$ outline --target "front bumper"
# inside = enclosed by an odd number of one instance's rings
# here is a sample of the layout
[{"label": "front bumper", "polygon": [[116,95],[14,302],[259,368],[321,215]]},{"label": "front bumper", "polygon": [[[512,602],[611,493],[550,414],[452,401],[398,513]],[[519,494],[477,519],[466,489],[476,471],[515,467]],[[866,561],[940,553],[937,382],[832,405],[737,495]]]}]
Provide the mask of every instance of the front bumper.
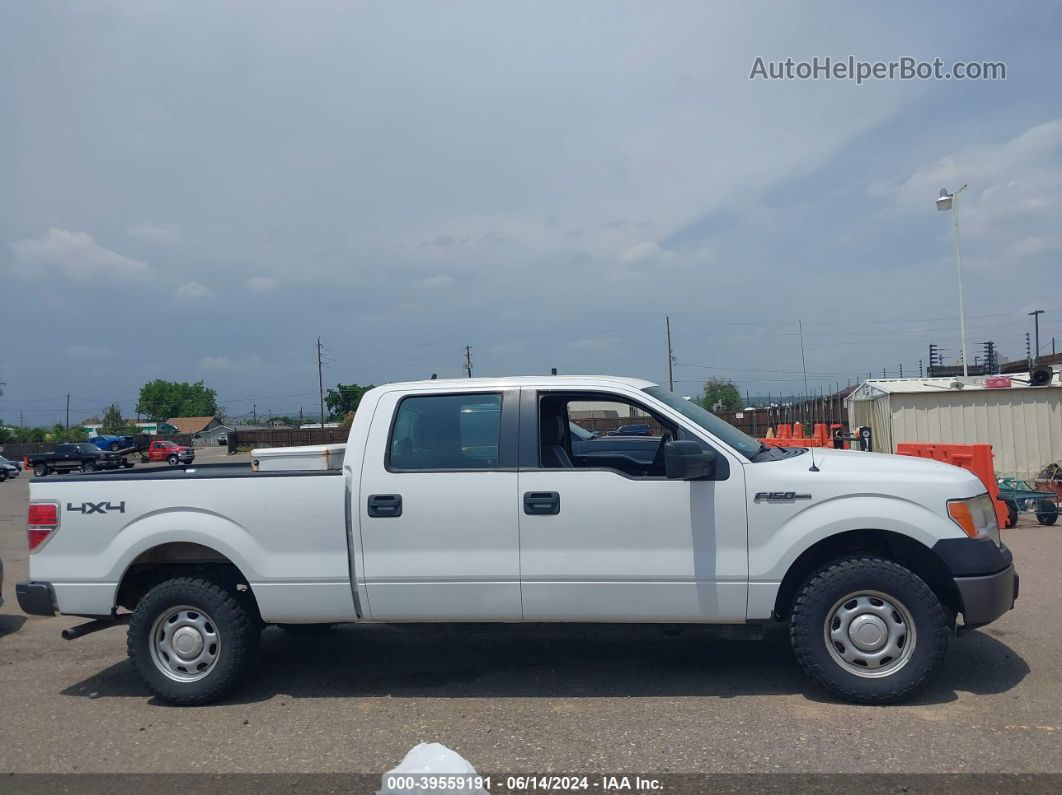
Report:
[{"label": "front bumper", "polygon": [[956,577],[955,582],[962,600],[964,625],[969,628],[985,625],[995,620],[1013,608],[1019,592],[1019,579],[1013,564],[1003,570],[994,574],[975,577]]},{"label": "front bumper", "polygon": [[952,574],[962,602],[963,623],[967,627],[983,626],[995,620],[1013,608],[1019,593],[1019,578],[1013,563],[1013,555],[1005,545],[998,546],[990,539],[948,539],[937,542],[933,548]]},{"label": "front bumper", "polygon": [[16,594],[19,605],[23,612],[32,615],[55,616],[55,596],[51,583],[35,581],[24,581],[16,583]]}]

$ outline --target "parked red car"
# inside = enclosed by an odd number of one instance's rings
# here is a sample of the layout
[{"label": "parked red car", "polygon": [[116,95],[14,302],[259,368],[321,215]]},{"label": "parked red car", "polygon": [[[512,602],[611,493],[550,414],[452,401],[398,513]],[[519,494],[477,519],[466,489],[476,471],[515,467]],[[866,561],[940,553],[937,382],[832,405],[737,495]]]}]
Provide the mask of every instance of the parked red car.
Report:
[{"label": "parked red car", "polygon": [[178,445],[172,441],[151,441],[141,459],[142,463],[165,461],[172,466],[182,464],[187,465],[193,462],[196,453],[192,448]]}]

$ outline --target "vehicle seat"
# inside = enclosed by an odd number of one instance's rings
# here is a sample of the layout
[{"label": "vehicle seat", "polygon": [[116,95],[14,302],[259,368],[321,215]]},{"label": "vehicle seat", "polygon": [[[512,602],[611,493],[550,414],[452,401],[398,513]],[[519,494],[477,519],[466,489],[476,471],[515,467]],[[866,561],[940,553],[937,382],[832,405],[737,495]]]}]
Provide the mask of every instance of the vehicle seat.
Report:
[{"label": "vehicle seat", "polygon": [[565,446],[565,428],[566,422],[563,416],[555,414],[549,414],[541,416],[540,429],[540,434],[542,466],[546,468],[570,468],[574,466]]}]

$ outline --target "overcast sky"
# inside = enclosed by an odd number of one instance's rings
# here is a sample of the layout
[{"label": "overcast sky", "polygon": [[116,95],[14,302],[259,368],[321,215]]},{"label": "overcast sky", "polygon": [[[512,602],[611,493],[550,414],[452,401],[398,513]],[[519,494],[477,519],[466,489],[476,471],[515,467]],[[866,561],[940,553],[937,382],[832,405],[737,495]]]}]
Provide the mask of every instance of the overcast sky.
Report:
[{"label": "overcast sky", "polygon": [[[1062,336],[1062,90],[1059,75],[1062,5],[1055,3],[850,4],[564,3],[356,3],[0,2],[0,381],[0,420],[55,422],[71,392],[74,420],[117,400],[131,412],[140,383],[153,378],[207,381],[232,415],[296,412],[316,404],[315,337],[327,345],[326,382],[364,383],[461,374],[466,343],[477,375],[593,371],[667,380],[665,315],[671,314],[678,390],[693,395],[709,375],[726,375],[751,392],[803,391],[797,321],[804,320],[807,366],[814,389],[874,372],[916,372],[932,341],[959,352],[958,311],[950,219],[933,208],[938,190],[970,184],[960,201],[970,349],[991,338],[1006,356],[1023,357],[1029,310],[1042,307],[1041,344]],[[851,56],[859,60],[1004,61],[1006,81],[750,81],[753,61]]]}]

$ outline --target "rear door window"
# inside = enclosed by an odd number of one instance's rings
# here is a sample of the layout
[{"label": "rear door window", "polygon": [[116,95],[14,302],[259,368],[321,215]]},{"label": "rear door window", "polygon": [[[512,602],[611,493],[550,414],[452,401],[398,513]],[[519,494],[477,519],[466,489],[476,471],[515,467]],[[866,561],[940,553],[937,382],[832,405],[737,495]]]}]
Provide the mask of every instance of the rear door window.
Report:
[{"label": "rear door window", "polygon": [[478,394],[410,396],[402,399],[395,414],[388,446],[388,469],[398,471],[491,469],[498,466],[500,441],[501,393],[476,393]]}]

